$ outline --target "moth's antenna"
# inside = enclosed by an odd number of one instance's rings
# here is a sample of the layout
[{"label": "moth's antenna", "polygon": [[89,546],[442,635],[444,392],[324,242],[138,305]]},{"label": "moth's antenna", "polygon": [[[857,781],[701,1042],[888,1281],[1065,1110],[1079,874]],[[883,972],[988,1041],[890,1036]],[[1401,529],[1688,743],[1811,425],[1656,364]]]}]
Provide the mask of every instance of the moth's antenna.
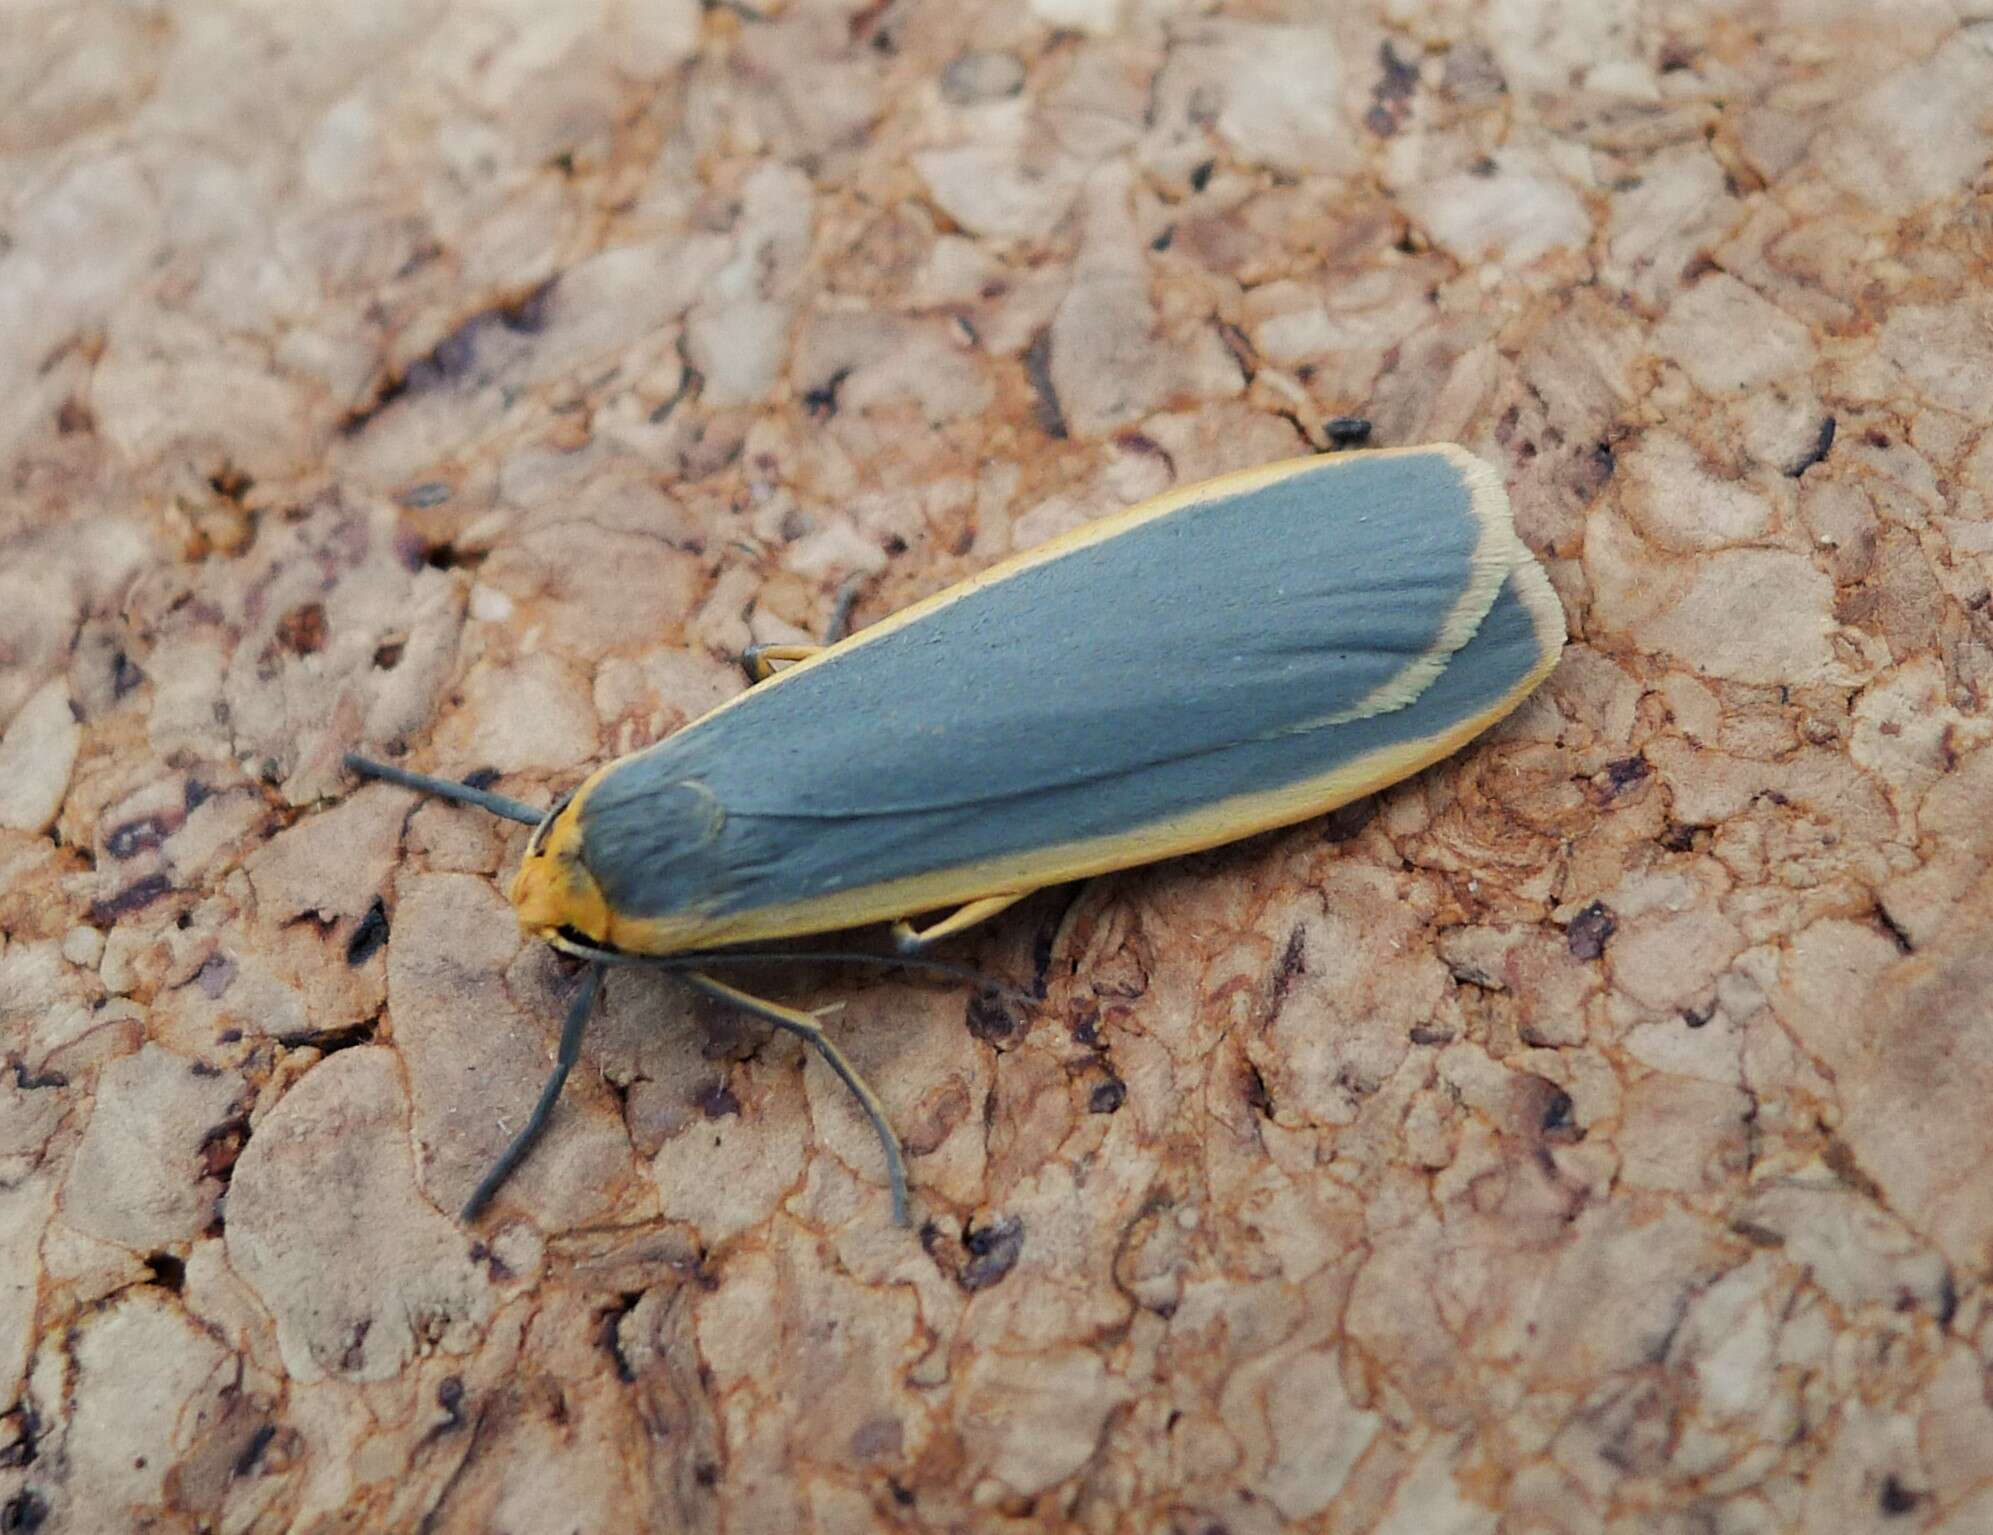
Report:
[{"label": "moth's antenna", "polygon": [[343,759],[347,768],[361,776],[389,782],[448,800],[473,805],[503,818],[537,827],[545,818],[545,813],[523,802],[460,783],[410,771],[349,752]]}]

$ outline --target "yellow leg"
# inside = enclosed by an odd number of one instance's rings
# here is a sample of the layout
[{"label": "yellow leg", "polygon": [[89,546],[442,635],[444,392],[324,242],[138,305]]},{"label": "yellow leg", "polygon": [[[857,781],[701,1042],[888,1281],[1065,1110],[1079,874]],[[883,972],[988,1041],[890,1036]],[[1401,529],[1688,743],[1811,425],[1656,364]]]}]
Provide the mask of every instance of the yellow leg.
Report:
[{"label": "yellow leg", "polygon": [[948,916],[924,929],[917,930],[904,919],[893,924],[892,931],[897,947],[902,954],[914,953],[938,940],[960,932],[1003,911],[1033,892],[1021,891],[1016,893],[986,897],[965,904]]},{"label": "yellow leg", "polygon": [[776,673],[775,662],[796,662],[817,654],[826,647],[814,645],[783,645],[770,644],[750,646],[741,656],[741,665],[751,683],[761,683]]},{"label": "yellow leg", "polygon": [[852,575],[842,583],[835,597],[833,612],[823,645],[754,645],[742,654],[741,664],[751,685],[763,682],[775,673],[774,661],[793,662],[806,659],[840,642],[849,633],[852,611],[865,579],[864,575]]},{"label": "yellow leg", "polygon": [[872,1124],[885,1153],[895,1222],[903,1227],[910,1224],[905,1165],[900,1145],[874,1092],[823,1031],[815,1016],[751,995],[696,971],[685,971],[684,978],[696,988],[799,1037],[825,1061],[855,1097]]}]

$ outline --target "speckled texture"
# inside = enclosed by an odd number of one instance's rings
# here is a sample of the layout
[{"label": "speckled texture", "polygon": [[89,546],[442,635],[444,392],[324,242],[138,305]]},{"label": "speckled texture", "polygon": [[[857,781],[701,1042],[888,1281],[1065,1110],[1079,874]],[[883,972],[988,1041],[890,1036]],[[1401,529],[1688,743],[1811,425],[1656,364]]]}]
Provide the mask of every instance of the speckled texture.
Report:
[{"label": "speckled texture", "polygon": [[[0,1529],[79,1532],[1091,1530],[1207,1535],[1736,1535],[1993,1529],[1993,1187],[1993,717],[1993,181],[1993,22],[1963,0],[1237,2],[1105,0],[159,6],[49,0],[8,9],[0,108]],[[955,952],[1044,994],[1028,1008],[971,1003],[954,987],[828,973],[770,982],[833,1023],[907,1140],[922,1228],[892,1227],[870,1131],[820,1064],[658,979],[618,974],[545,1147],[473,1232],[452,1211],[536,1092],[571,977],[516,934],[500,893],[521,829],[342,776],[344,750],[392,751],[543,804],[594,762],[662,735],[738,688],[737,650],[818,631],[843,578],[864,574],[861,623],[1089,516],[1187,480],[1301,451],[1355,413],[1383,444],[1458,439],[1497,466],[1568,610],[1575,643],[1541,695],[1465,755],[1324,823],[1025,902]]]}]

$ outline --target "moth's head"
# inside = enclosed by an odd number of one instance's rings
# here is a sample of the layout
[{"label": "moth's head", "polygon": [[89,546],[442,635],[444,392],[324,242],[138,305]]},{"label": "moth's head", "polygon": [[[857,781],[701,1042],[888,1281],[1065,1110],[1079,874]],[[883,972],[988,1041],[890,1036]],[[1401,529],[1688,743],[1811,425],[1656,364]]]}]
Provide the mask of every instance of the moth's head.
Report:
[{"label": "moth's head", "polygon": [[582,796],[572,794],[556,805],[534,830],[509,893],[522,929],[527,935],[551,941],[564,932],[580,936],[597,945],[608,946],[610,906],[582,858],[581,814]]}]

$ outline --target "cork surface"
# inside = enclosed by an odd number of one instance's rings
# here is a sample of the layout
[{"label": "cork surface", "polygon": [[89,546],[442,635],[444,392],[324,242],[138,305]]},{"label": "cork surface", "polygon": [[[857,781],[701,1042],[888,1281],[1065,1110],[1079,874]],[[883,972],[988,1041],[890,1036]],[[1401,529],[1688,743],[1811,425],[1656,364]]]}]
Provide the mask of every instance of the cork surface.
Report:
[{"label": "cork surface", "polygon": [[[0,1521],[4,1531],[1129,1531],[1539,1535],[1993,1529],[1993,1116],[1993,433],[1993,24],[1961,0],[1231,3],[1116,0],[136,6],[88,0],[11,7],[0,78]],[[454,1210],[538,1091],[573,974],[519,934],[501,892],[524,830],[341,774],[346,749],[380,751],[544,805],[595,763],[668,732],[739,688],[738,650],[815,634],[853,574],[862,624],[1068,526],[1176,484],[1326,445],[1350,415],[1381,445],[1458,440],[1497,467],[1568,612],[1574,644],[1541,694],[1463,755],[1324,822],[1027,901],[948,951],[1041,997],[987,1005],[948,983],[826,971],[768,982],[832,1022],[907,1142],[920,1227],[893,1227],[871,1132],[821,1064],[662,979],[617,973],[548,1142],[474,1230]]]}]

